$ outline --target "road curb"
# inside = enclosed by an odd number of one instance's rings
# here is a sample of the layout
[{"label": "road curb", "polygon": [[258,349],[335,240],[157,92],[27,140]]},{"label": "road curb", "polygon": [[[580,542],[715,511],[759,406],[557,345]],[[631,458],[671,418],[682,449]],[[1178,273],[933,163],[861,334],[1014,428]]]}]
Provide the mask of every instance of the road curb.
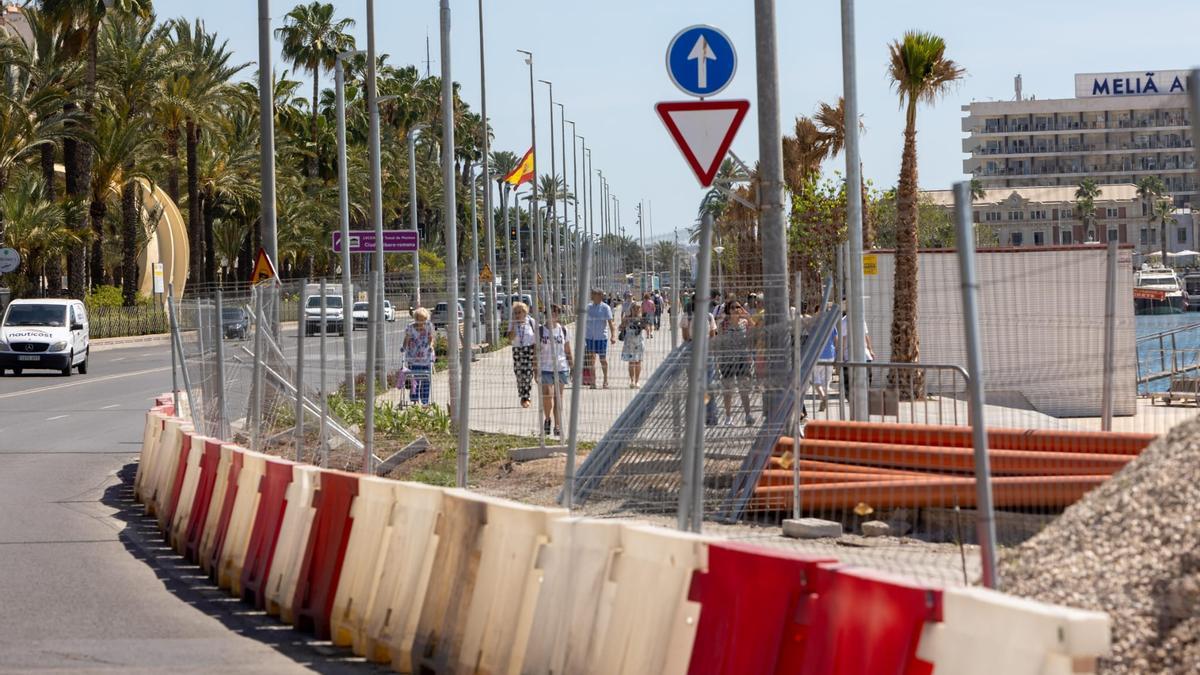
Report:
[{"label": "road curb", "polygon": [[104,351],[117,348],[137,346],[143,346],[169,343],[170,337],[169,333],[147,335],[98,339],[90,341],[90,347],[92,351]]}]

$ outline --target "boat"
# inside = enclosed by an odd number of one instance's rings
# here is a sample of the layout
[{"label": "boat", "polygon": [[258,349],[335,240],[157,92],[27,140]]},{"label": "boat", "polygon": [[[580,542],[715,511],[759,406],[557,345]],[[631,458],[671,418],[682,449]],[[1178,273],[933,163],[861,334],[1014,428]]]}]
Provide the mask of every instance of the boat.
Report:
[{"label": "boat", "polygon": [[1163,267],[1144,265],[1142,269],[1135,272],[1134,289],[1135,314],[1141,315],[1164,314],[1179,314],[1187,310],[1189,304],[1179,278],[1173,270]]},{"label": "boat", "polygon": [[1200,311],[1200,271],[1191,271],[1183,275],[1182,280],[1183,289],[1188,308],[1190,311]]}]

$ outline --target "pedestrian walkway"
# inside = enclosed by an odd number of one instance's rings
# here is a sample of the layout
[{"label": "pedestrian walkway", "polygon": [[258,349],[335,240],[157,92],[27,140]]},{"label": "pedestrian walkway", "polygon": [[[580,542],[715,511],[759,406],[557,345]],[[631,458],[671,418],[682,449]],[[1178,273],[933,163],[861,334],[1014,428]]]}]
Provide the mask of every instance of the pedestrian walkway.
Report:
[{"label": "pedestrian walkway", "polygon": [[[541,434],[537,382],[535,373],[534,398],[529,409],[521,408],[512,367],[512,349],[506,348],[480,356],[472,365],[470,384],[470,429],[477,431],[534,436]],[[622,342],[609,343],[609,388],[603,389],[603,375],[597,362],[597,389],[586,388],[581,393],[579,441],[594,442],[600,440],[639,390],[629,388],[628,367],[620,358]],[[640,382],[646,383],[672,348],[669,326],[665,320],[661,330],[655,332],[652,339],[645,340],[645,354]],[[433,376],[432,401],[444,406],[449,398],[448,373],[442,370]],[[571,387],[563,389],[563,434],[565,439],[570,410]],[[407,392],[392,389],[380,396],[380,401],[399,403],[407,400]],[[574,326],[569,326],[571,342],[574,349]]]}]

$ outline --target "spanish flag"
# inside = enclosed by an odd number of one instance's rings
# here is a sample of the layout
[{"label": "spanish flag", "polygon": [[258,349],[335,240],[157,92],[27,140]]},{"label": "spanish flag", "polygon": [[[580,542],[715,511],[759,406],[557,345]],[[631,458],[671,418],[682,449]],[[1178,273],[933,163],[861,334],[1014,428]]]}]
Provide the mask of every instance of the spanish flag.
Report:
[{"label": "spanish flag", "polygon": [[534,175],[534,159],[532,148],[526,152],[524,156],[518,164],[503,180],[505,182],[515,187],[519,187],[522,184],[533,181]]}]

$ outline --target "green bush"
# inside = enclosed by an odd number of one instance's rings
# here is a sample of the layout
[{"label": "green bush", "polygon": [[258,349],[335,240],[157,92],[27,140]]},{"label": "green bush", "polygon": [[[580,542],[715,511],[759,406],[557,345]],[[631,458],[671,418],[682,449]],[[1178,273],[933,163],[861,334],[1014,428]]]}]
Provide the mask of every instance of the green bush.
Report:
[{"label": "green bush", "polygon": [[[104,307],[122,307],[124,302],[121,288],[116,286],[102,285],[94,288],[85,298],[85,303],[89,308]],[[154,301],[150,296],[138,294],[135,300],[136,306],[149,306]]]}]

